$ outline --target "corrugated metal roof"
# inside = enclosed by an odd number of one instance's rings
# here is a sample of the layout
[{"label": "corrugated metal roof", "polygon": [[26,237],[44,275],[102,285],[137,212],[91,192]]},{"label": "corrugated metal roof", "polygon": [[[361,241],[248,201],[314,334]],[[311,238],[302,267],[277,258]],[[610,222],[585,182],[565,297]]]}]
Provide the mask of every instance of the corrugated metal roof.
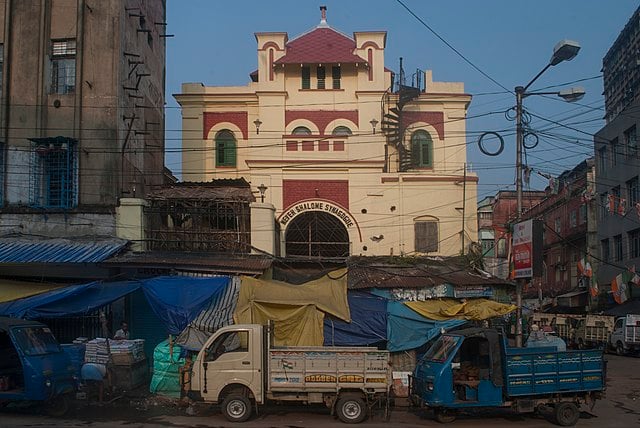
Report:
[{"label": "corrugated metal roof", "polygon": [[54,238],[50,239],[44,238],[40,239],[21,237],[6,237],[0,239],[0,263],[93,263],[100,262],[117,253],[127,245],[128,241],[116,238],[96,239],[70,239]]},{"label": "corrugated metal roof", "polygon": [[172,269],[235,274],[261,274],[271,266],[273,257],[258,255],[242,255],[184,252],[169,252],[151,251],[142,253],[128,252],[107,261],[106,265],[112,266],[164,269]]},{"label": "corrugated metal roof", "polygon": [[481,285],[485,286],[496,285],[512,286],[513,283],[473,269],[465,263],[463,258],[456,257],[448,258],[420,258],[404,259],[400,258],[394,261],[392,257],[387,258],[377,257],[368,258],[362,257],[351,257],[348,262],[349,272],[348,285],[350,289],[379,288],[420,288],[448,284],[456,286],[475,285]]}]

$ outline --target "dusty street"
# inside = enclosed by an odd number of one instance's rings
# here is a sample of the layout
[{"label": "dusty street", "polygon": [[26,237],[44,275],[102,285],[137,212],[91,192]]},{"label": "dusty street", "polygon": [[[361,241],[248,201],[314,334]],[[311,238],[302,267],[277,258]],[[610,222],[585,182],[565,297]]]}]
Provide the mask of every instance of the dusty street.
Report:
[{"label": "dusty street", "polygon": [[[139,403],[131,405],[127,398],[122,398],[109,405],[99,406],[82,404],[66,418],[57,419],[34,414],[28,410],[5,410],[0,415],[0,427],[92,427],[226,427],[239,426],[227,422],[215,408],[200,408],[197,416],[187,416],[184,409],[159,401],[143,407]],[[640,358],[607,355],[608,365],[608,387],[605,398],[597,403],[592,412],[584,407],[578,427],[628,427],[640,425]],[[258,416],[241,425],[248,428],[259,427],[286,428],[309,427],[332,427],[345,426],[320,406],[304,411],[297,407],[269,407]],[[522,427],[549,427],[553,425],[541,416],[515,414],[503,411],[483,411],[462,416],[451,425],[458,427],[472,427],[480,425],[489,425],[497,427],[506,427],[516,423]],[[367,421],[362,425],[369,427],[407,427],[442,426],[433,420],[428,412],[416,412],[397,407],[392,414],[391,421],[385,424],[379,416]]]}]

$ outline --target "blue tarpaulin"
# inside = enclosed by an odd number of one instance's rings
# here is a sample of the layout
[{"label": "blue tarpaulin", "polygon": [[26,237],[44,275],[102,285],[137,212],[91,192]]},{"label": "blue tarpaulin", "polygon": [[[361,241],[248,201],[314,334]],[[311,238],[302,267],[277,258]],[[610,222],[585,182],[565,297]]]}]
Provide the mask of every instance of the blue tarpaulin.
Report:
[{"label": "blue tarpaulin", "polygon": [[105,283],[94,282],[80,285],[75,285],[30,297],[0,304],[0,315],[28,319],[56,318],[88,314],[103,306],[113,302],[142,287],[149,304],[171,334],[178,334],[199,314],[209,301],[223,291],[229,282],[229,277],[200,278],[178,277],[158,277],[153,279]]},{"label": "blue tarpaulin", "polygon": [[467,321],[453,319],[445,321],[437,321],[428,319],[422,316],[408,307],[402,302],[389,300],[387,304],[388,319],[387,324],[387,337],[388,335],[387,349],[392,352],[395,352],[418,348],[426,343],[433,338],[440,334],[441,329],[449,330],[465,323]]},{"label": "blue tarpaulin", "polygon": [[87,314],[132,292],[140,287],[142,283],[135,281],[122,281],[124,282],[102,283],[95,282],[79,285],[74,285],[26,298],[0,304],[0,315],[12,317],[29,319],[54,318]]},{"label": "blue tarpaulin", "polygon": [[148,301],[155,314],[162,320],[170,334],[178,335],[195,319],[211,300],[221,294],[229,283],[230,277],[193,278],[185,277],[159,277],[143,281],[143,290]]},{"label": "blue tarpaulin", "polygon": [[351,317],[351,324],[338,319],[325,317],[324,324],[324,346],[364,346],[382,342],[387,340],[387,326],[386,299],[362,292],[349,291],[347,296]]}]

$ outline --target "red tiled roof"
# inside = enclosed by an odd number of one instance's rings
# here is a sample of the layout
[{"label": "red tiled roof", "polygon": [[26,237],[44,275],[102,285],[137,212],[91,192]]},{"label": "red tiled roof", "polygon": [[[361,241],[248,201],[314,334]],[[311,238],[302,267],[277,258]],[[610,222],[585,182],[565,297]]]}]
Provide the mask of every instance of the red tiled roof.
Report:
[{"label": "red tiled roof", "polygon": [[343,63],[362,63],[366,62],[364,59],[354,54],[356,46],[355,41],[348,37],[328,27],[317,28],[293,40],[286,44],[286,54],[275,62],[276,64]]}]

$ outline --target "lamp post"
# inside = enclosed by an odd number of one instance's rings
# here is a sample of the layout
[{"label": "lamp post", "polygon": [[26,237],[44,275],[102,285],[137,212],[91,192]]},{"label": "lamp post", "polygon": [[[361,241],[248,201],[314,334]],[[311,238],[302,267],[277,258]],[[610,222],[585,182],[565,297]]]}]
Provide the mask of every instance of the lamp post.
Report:
[{"label": "lamp post", "polygon": [[[553,54],[548,64],[525,86],[515,86],[516,104],[516,197],[517,204],[516,223],[520,221],[522,213],[522,174],[523,170],[522,159],[522,155],[524,140],[523,115],[523,99],[528,96],[537,95],[557,95],[569,102],[577,101],[583,97],[585,93],[584,89],[580,88],[573,88],[566,90],[555,92],[527,92],[527,90],[547,69],[564,61],[572,60],[579,52],[580,46],[577,42],[569,40],[561,40],[554,48]],[[522,318],[522,298],[523,278],[516,278],[516,346],[521,347],[523,343]]]},{"label": "lamp post", "polygon": [[269,188],[262,183],[257,188],[260,193],[261,199],[261,203],[265,203],[264,202],[265,191]]}]

